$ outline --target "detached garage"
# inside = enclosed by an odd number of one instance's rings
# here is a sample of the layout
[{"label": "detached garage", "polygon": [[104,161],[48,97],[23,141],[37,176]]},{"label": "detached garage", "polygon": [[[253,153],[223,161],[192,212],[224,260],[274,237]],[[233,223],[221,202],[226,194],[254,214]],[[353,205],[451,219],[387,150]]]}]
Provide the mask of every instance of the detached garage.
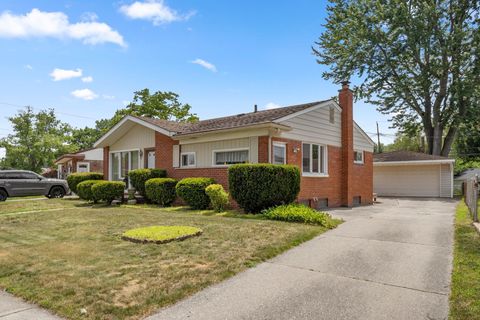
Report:
[{"label": "detached garage", "polygon": [[397,196],[420,197],[442,197],[449,198],[453,197],[453,165],[455,160],[440,156],[434,156],[426,154],[407,151],[396,151],[387,153],[375,154],[373,161],[373,183],[374,191],[379,196]]}]

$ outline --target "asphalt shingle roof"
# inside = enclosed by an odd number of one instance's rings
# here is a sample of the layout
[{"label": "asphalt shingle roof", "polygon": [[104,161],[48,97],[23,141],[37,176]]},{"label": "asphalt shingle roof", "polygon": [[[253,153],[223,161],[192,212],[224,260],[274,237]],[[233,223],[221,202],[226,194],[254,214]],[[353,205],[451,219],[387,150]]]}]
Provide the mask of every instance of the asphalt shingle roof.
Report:
[{"label": "asphalt shingle roof", "polygon": [[395,151],[391,152],[387,152],[378,154],[374,154],[373,159],[374,162],[383,162],[404,161],[418,161],[441,160],[451,159],[450,158],[441,156],[427,154],[418,152],[406,151]]}]

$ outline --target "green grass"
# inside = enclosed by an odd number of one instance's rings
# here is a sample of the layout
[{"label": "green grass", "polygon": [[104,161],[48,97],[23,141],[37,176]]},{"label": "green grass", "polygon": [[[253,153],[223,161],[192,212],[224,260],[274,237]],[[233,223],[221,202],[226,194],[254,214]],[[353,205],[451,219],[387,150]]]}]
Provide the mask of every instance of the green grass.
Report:
[{"label": "green grass", "polygon": [[450,319],[459,320],[469,320],[480,319],[480,237],[477,231],[472,225],[472,220],[467,208],[463,201],[457,206],[455,225],[455,236],[454,255],[450,304]]},{"label": "green grass", "polygon": [[194,227],[186,226],[148,226],[129,230],[123,233],[122,237],[131,240],[162,243],[179,239],[184,239],[192,236],[201,234],[202,230],[198,228]]},{"label": "green grass", "polygon": [[[82,207],[86,205],[85,203],[80,200],[76,199],[48,199],[47,198],[40,200],[13,201],[0,202],[0,216],[4,214],[9,214],[23,212],[38,211],[49,210],[53,209],[58,210],[64,208],[74,208],[78,206]],[[15,199],[22,199],[20,198],[12,198]]]},{"label": "green grass", "polygon": [[[85,205],[78,201],[68,200],[39,201],[38,205],[48,203],[51,211],[5,215],[0,215],[0,287],[18,296],[36,303],[68,319],[140,319],[161,307],[171,304],[208,286],[218,282],[316,236],[327,230],[320,226],[272,221],[231,212],[220,214],[176,208],[162,209],[149,206],[129,206],[113,207]],[[122,240],[121,235],[129,229],[155,225],[186,225],[203,229],[201,236],[159,245],[153,244],[138,244]],[[2,204],[1,210],[28,210]],[[79,314],[82,307],[88,311],[86,315]],[[55,211],[54,204],[61,209]]]}]

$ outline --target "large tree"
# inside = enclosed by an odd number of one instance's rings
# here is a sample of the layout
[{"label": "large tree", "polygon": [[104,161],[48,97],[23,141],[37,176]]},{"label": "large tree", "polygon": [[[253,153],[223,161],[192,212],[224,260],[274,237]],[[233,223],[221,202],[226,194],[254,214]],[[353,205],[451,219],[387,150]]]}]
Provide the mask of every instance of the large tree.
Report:
[{"label": "large tree", "polygon": [[354,89],[356,97],[376,105],[381,112],[392,115],[392,125],[408,135],[422,129],[427,139],[428,153],[438,155],[448,155],[456,136],[459,125],[463,123],[469,109],[479,107],[475,94],[479,91],[480,71],[480,59],[479,0],[329,0],[327,23],[323,32],[313,49],[319,63],[329,66],[329,70],[323,73],[324,78],[339,82],[357,76],[360,83]]},{"label": "large tree", "polygon": [[13,128],[13,133],[4,138],[0,139],[0,147],[6,148],[6,155],[2,162],[2,167],[31,170],[40,173],[42,168],[51,166],[56,158],[64,153],[71,152],[75,147],[69,144],[71,127],[57,119],[53,109],[47,110],[43,110],[37,113],[33,112],[32,108],[28,108],[9,118]]}]

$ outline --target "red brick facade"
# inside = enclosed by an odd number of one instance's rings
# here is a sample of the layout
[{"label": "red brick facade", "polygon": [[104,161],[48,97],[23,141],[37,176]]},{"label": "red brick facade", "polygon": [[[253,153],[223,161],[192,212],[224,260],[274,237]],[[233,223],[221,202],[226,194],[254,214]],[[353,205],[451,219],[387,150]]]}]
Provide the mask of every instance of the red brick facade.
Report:
[{"label": "red brick facade", "polygon": [[103,148],[103,167],[104,179],[109,179],[109,148],[108,146]]}]

